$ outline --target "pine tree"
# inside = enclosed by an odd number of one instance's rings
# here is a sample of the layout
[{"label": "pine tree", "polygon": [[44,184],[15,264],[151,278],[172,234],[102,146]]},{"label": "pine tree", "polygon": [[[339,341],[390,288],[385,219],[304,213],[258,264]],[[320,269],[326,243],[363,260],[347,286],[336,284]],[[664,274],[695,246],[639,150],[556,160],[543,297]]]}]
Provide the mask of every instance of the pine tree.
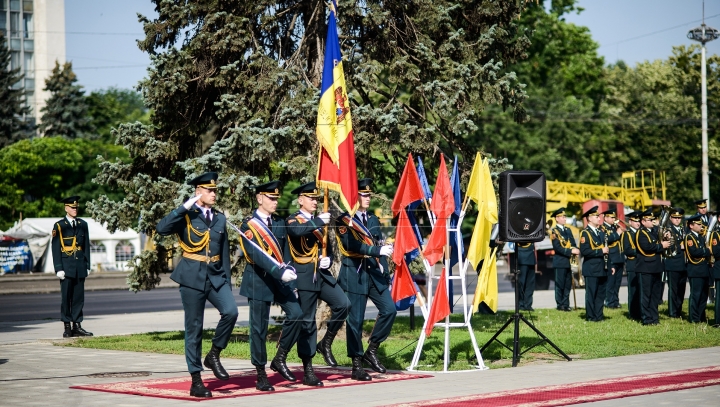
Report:
[{"label": "pine tree", "polygon": [[[96,181],[124,189],[128,196],[120,202],[101,197],[87,206],[95,219],[107,223],[110,230],[134,227],[151,235],[158,221],[192,192],[184,181],[207,170],[220,171],[218,204],[235,223],[250,212],[253,197],[248,187],[272,177],[282,181],[314,179],[318,150],[315,127],[327,27],[327,0],[260,0],[249,2],[225,0],[201,0],[180,3],[154,0],[159,17],[155,20],[140,17],[147,37],[138,46],[153,57],[149,75],[140,85],[145,102],[152,112],[152,126],[136,123],[120,125],[115,134],[133,158],[130,164],[104,162]],[[485,0],[340,0],[337,15],[353,119],[359,176],[374,177],[379,188],[396,183],[409,151],[430,158],[441,152],[467,156],[464,171],[469,172],[475,152],[466,141],[477,128],[483,110],[493,103],[511,111],[518,122],[525,119],[523,86],[507,67],[525,57],[528,39],[515,25],[524,2]],[[158,281],[157,273],[165,271],[175,239],[154,237],[155,249],[141,252],[130,280],[132,289],[151,289]]]},{"label": "pine tree", "polygon": [[61,136],[71,139],[84,137],[91,138],[92,134],[91,120],[89,116],[87,103],[81,86],[76,84],[77,78],[72,69],[72,65],[69,61],[61,66],[57,61],[51,75],[46,79],[44,91],[49,91],[51,95],[46,104],[41,110],[42,115],[39,127],[40,132],[46,136]]},{"label": "pine tree", "polygon": [[24,78],[19,74],[21,68],[9,69],[11,54],[7,47],[7,42],[4,34],[0,31],[0,148],[4,147],[20,140],[31,136],[31,128],[25,120],[25,117],[30,114],[30,108],[25,105],[25,92],[23,88],[15,86]]}]

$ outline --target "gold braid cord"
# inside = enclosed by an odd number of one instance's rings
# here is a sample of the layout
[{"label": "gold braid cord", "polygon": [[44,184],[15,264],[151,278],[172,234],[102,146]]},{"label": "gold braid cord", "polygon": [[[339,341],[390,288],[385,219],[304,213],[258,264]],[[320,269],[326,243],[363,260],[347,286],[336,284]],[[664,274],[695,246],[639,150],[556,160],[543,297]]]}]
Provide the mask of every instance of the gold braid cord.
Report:
[{"label": "gold braid cord", "polygon": [[[256,229],[250,224],[246,223],[248,228],[254,236],[255,241],[257,241],[259,247],[272,257],[273,257],[273,251],[265,241],[260,236]],[[246,260],[250,264],[255,264],[247,253],[247,251],[244,246],[243,239],[241,236],[240,240],[240,244],[243,251],[243,254]]]},{"label": "gold braid cord", "polygon": [[639,239],[640,233],[644,233],[647,236],[650,243],[653,243],[653,240],[646,230],[642,229],[637,232],[636,237],[636,245],[637,249],[643,256],[648,257],[653,257],[658,253],[653,253],[649,254],[645,253],[639,243]]},{"label": "gold braid cord", "polygon": [[586,234],[588,238],[589,243],[592,250],[601,250],[605,246],[602,244],[596,244],[596,243],[592,237],[592,233],[586,229],[581,232]]},{"label": "gold braid cord", "polygon": [[686,236],[685,241],[685,249],[686,247],[685,253],[687,261],[695,265],[702,263],[705,259],[704,257],[700,258],[699,257],[696,261],[692,256],[691,258],[688,248],[688,238],[692,239],[694,243],[695,246],[700,247],[698,244],[697,240],[693,237],[691,233],[690,233]]},{"label": "gold braid cord", "polygon": [[[187,224],[187,237],[189,244],[185,244],[178,234],[179,244],[183,251],[190,253],[196,253],[204,249],[209,250],[210,240],[210,233],[209,229],[202,233],[192,227],[191,222],[188,215],[186,213],[185,217]],[[201,239],[196,242],[191,238],[193,234]]]},{"label": "gold braid cord", "polygon": [[61,228],[59,223],[56,223],[59,235],[60,242],[61,246],[61,251],[67,255],[73,255],[80,249],[77,247],[76,240],[76,236],[72,236],[72,243],[70,247],[66,246],[64,242],[64,239],[62,233]]},{"label": "gold braid cord", "polygon": [[[353,258],[368,258],[373,257],[349,252],[345,249],[340,238],[338,233],[336,233],[335,236],[338,243],[338,248],[341,254],[346,257]],[[358,232],[349,227],[348,226],[348,230],[353,234],[353,237],[357,240],[362,241],[362,237],[358,236]]]},{"label": "gold braid cord", "polygon": [[317,264],[319,256],[319,244],[316,244],[311,247],[308,246],[306,237],[300,236],[301,246],[300,251],[293,245],[292,240],[288,236],[288,240],[291,255],[294,261],[299,264],[308,264],[313,262]]},{"label": "gold braid cord", "polygon": [[[631,247],[633,250],[637,250],[636,246],[632,238],[627,238],[629,242]],[[626,238],[626,236],[631,232],[627,231],[626,231],[621,238],[621,243],[622,241],[622,239]],[[628,259],[632,259],[631,260],[636,258],[636,256],[632,256],[626,255]]]}]

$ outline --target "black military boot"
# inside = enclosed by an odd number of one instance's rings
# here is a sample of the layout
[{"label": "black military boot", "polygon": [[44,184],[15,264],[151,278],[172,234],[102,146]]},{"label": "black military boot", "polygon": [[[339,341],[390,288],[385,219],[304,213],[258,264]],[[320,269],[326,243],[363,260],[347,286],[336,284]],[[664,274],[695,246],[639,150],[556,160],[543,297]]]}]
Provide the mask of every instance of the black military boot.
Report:
[{"label": "black military boot", "polygon": [[306,357],[302,359],[304,370],[303,384],[308,386],[312,386],[321,387],[325,384],[317,378],[314,372],[312,364],[312,358]]},{"label": "black military boot", "polygon": [[256,385],[256,389],[260,391],[275,391],[274,387],[270,384],[267,376],[265,370],[265,366],[256,366],[257,378]]},{"label": "black military boot", "polygon": [[377,350],[380,344],[378,343],[369,342],[368,347],[362,358],[362,361],[368,364],[375,371],[379,373],[385,373],[386,369],[380,362],[377,356]]},{"label": "black military boot", "polygon": [[278,348],[276,355],[271,362],[270,367],[273,371],[280,373],[282,377],[289,381],[293,382],[297,381],[296,377],[293,374],[288,368],[286,364],[287,353],[288,351],[282,348]]},{"label": "black military boot", "polygon": [[212,397],[212,393],[206,388],[202,380],[200,372],[191,373],[192,380],[192,384],[190,390],[190,396],[204,398],[208,398]]},{"label": "black military boot", "polygon": [[87,331],[82,328],[80,323],[75,323],[74,321],[72,332],[73,336],[93,336],[93,333]]},{"label": "black military boot", "polygon": [[372,379],[370,375],[363,369],[362,360],[362,356],[353,356],[352,359],[352,374],[351,379],[359,381],[371,381]]},{"label": "black military boot", "polygon": [[73,334],[70,322],[64,322],[64,328],[63,337],[65,338],[72,337],[73,335]]},{"label": "black military boot", "polygon": [[328,366],[337,368],[338,364],[332,353],[332,349],[331,347],[334,339],[338,331],[332,332],[328,330],[325,334],[323,338],[317,345],[317,351],[322,355],[325,362]]},{"label": "black military boot", "polygon": [[204,366],[212,370],[216,378],[223,380],[228,380],[230,377],[220,362],[219,355],[222,349],[214,345],[212,345],[211,349],[206,356],[204,360]]}]

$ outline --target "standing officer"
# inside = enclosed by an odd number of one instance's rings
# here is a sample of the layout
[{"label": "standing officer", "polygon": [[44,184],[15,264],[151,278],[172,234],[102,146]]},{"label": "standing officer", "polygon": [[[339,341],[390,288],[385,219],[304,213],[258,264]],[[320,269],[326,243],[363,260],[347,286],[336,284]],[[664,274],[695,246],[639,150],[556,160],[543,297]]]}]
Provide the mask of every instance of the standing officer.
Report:
[{"label": "standing officer", "polygon": [[[349,300],[329,270],[331,263],[331,258],[323,255],[324,227],[330,220],[330,213],[322,213],[316,217],[314,216],[318,203],[319,194],[314,181],[295,188],[291,193],[298,195],[298,204],[301,209],[286,219],[288,249],[297,272],[297,285],[300,305],[303,315],[302,327],[298,340],[298,354],[303,362],[305,372],[302,384],[321,387],[323,383],[313,374],[312,361],[318,348],[328,366],[334,367],[338,366],[331,349],[334,338],[346,319],[350,306]],[[326,302],[332,311],[331,317],[327,324],[327,331],[321,342],[317,344],[317,326],[315,317],[317,308],[318,299]]]},{"label": "standing officer", "polygon": [[587,321],[598,322],[604,320],[603,310],[604,300],[606,292],[607,280],[607,270],[609,262],[607,258],[609,249],[605,244],[606,238],[605,234],[600,228],[601,223],[598,211],[598,206],[594,206],[583,214],[583,218],[586,218],[588,223],[585,229],[581,232],[580,239],[580,251],[584,258],[583,262],[582,271],[585,280],[586,310],[586,317]]},{"label": "standing officer", "polygon": [[701,199],[694,202],[696,206],[697,210],[696,215],[700,215],[700,217],[703,227],[701,234],[706,237],[707,229],[709,222],[709,217],[707,205],[707,199]]},{"label": "standing officer", "polygon": [[686,260],[684,245],[684,238],[685,232],[682,223],[684,216],[684,209],[680,208],[672,208],[670,218],[672,225],[669,229],[670,235],[674,242],[665,252],[670,252],[665,258],[664,264],[667,277],[668,289],[668,312],[670,317],[675,318],[681,318],[682,306],[684,299],[687,281]]},{"label": "standing officer", "polygon": [[278,303],[286,315],[283,325],[277,352],[269,367],[291,383],[297,380],[286,364],[287,353],[296,342],[302,325],[302,313],[293,281],[297,278],[294,268],[284,263],[285,259],[289,257],[283,250],[286,245],[286,232],[285,221],[274,214],[277,208],[280,185],[279,181],[275,180],[255,187],[256,199],[259,206],[252,216],[245,219],[240,228],[244,236],[240,241],[247,264],[244,271],[240,290],[240,294],[248,298],[249,313],[251,362],[256,368],[257,376],[256,389],[263,391],[274,391],[274,387],[269,383],[265,370],[267,359],[266,341],[270,314],[270,307],[273,301]]},{"label": "standing officer", "polygon": [[72,196],[59,201],[63,204],[67,215],[53,225],[51,246],[54,268],[61,285],[61,319],[64,325],[63,337],[84,336],[94,336],[80,326],[83,319],[84,293],[84,282],[90,271],[90,240],[87,222],[77,217],[80,196]]},{"label": "standing officer", "polygon": [[629,229],[621,236],[621,242],[623,249],[623,254],[626,258],[626,262],[628,293],[628,309],[630,317],[635,320],[642,321],[642,316],[640,307],[639,282],[639,278],[636,272],[637,256],[636,239],[636,235],[640,227],[640,220],[641,212],[636,211],[627,215]]},{"label": "standing officer", "polygon": [[621,308],[619,300],[619,290],[621,285],[625,263],[620,242],[623,230],[616,225],[617,214],[615,209],[611,209],[603,212],[604,218],[603,228],[606,234],[609,251],[608,255],[610,264],[608,274],[607,287],[605,297],[605,305],[609,308]]},{"label": "standing officer", "polygon": [[535,251],[535,247],[534,243],[516,243],[516,253],[518,260],[519,272],[517,276],[517,281],[519,293],[519,306],[520,310],[531,311],[535,311],[532,307],[535,284],[535,268],[536,262]]},{"label": "standing officer", "polygon": [[[714,283],[715,290],[714,288],[715,295],[714,308],[715,322],[713,327],[720,327],[720,290],[717,289],[720,288],[720,264],[717,263],[720,261],[720,232],[717,227],[717,222],[716,225],[710,232],[711,246],[710,269],[711,277],[711,284]],[[714,215],[715,216],[720,216],[720,211]]]},{"label": "standing officer", "polygon": [[[396,316],[397,312],[388,287],[390,279],[388,271],[387,256],[391,256],[394,248],[390,245],[377,246],[382,240],[379,219],[373,214],[368,212],[372,191],[370,187],[373,179],[365,178],[358,181],[359,207],[353,218],[347,213],[341,214],[336,223],[337,231],[336,236],[342,256],[342,263],[339,276],[339,283],[345,292],[351,305],[346,324],[348,336],[346,340],[348,355],[352,360],[352,379],[360,381],[368,381],[372,379],[363,369],[363,362],[367,363],[376,372],[385,374],[386,370],[377,357],[377,351],[380,343],[387,339]],[[368,297],[378,309],[378,315],[370,337],[367,351],[363,353],[362,337],[364,316]]]},{"label": "standing officer", "polygon": [[569,296],[572,285],[571,257],[575,256],[576,260],[580,252],[577,246],[571,230],[565,226],[566,220],[565,208],[561,208],[553,212],[551,216],[555,218],[556,225],[552,230],[551,237],[552,245],[554,250],[553,263],[553,267],[555,270],[555,298],[558,310],[565,311],[571,311],[569,303]]},{"label": "standing officer", "polygon": [[659,324],[658,306],[662,300],[663,286],[661,275],[663,267],[661,257],[663,250],[669,247],[669,242],[661,239],[658,235],[657,229],[653,227],[653,221],[655,217],[651,209],[647,209],[642,215],[641,221],[642,227],[636,235],[636,246],[639,253],[639,257],[636,266],[636,271],[639,275],[641,294],[641,305],[642,321],[643,325],[655,325]]},{"label": "standing officer", "polygon": [[711,255],[710,251],[707,247],[702,232],[705,226],[702,222],[702,218],[700,214],[696,214],[687,220],[690,231],[685,237],[685,244],[687,260],[687,273],[690,283],[689,310],[688,322],[701,322],[706,321],[705,309],[708,297],[710,273],[708,265],[708,260]]},{"label": "standing officer", "polygon": [[160,221],[155,230],[162,236],[177,234],[180,246],[183,251],[181,260],[176,266],[170,278],[180,285],[179,289],[185,316],[185,353],[188,370],[192,377],[191,396],[198,397],[212,397],[211,393],[203,384],[200,373],[203,369],[201,362],[203,323],[205,304],[208,300],[220,313],[221,317],[216,329],[211,348],[204,360],[204,366],[210,368],[219,380],[228,380],[229,376],[221,364],[218,355],[227,345],[238,316],[237,306],[231,291],[230,259],[225,216],[213,209],[216,201],[217,180],[218,174],[214,172],[206,172],[187,183],[195,187],[195,195]]}]

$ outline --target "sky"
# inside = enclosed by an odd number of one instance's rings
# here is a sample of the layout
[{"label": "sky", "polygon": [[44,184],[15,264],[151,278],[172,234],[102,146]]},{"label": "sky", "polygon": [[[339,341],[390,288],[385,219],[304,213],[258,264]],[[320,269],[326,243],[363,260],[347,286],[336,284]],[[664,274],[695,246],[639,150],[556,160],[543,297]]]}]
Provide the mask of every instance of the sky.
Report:
[{"label": "sky", "polygon": [[[137,12],[152,18],[157,15],[150,0],[65,0],[66,38],[66,59],[72,62],[79,82],[88,92],[111,87],[134,88],[145,75],[150,58],[138,49],[136,41],[144,37],[142,27],[137,18]],[[608,64],[622,60],[631,65],[648,60],[664,59],[671,55],[673,46],[695,43],[685,37],[688,30],[700,25],[702,17],[702,0],[579,0],[578,5],[586,10],[578,14],[567,15],[566,20],[575,24],[589,27],[592,36],[599,45],[599,52]],[[720,29],[720,0],[706,0],[705,9],[706,25]],[[720,39],[707,44],[708,55],[720,54]]]}]

